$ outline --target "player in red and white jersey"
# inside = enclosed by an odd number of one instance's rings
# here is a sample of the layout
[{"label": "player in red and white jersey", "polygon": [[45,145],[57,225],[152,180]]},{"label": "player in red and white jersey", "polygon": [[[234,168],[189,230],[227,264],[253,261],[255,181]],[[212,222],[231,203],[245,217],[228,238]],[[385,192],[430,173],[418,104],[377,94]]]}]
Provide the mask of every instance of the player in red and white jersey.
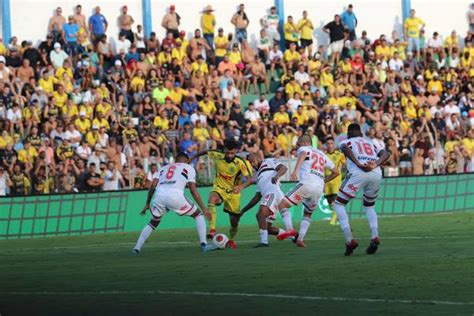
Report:
[{"label": "player in red and white jersey", "polygon": [[210,219],[210,215],[205,206],[196,188],[195,179],[196,174],[194,168],[187,163],[189,158],[186,154],[180,152],[175,159],[176,163],[169,164],[161,168],[158,172],[157,178],[154,178],[148,193],[146,204],[140,214],[144,215],[149,208],[151,212],[151,219],[148,225],[144,227],[133,250],[135,254],[140,253],[142,246],[151,234],[159,224],[164,214],[171,210],[182,216],[189,216],[195,219],[201,247],[205,251],[213,250],[207,245],[206,236],[206,227],[205,220],[202,213],[194,203],[185,196],[184,189],[188,186],[193,197],[207,218]]},{"label": "player in red and white jersey", "polygon": [[[311,146],[311,140],[307,134],[299,137],[297,144],[298,148],[297,154],[298,158],[295,168],[290,177],[291,181],[299,181],[285,196],[278,206],[280,210],[302,203],[304,207],[304,215],[300,227],[296,241],[297,247],[305,247],[304,238],[310,226],[312,213],[316,210],[321,196],[324,191],[324,184],[338,176],[339,172],[337,168],[334,164],[323,152],[316,149]],[[325,178],[325,169],[329,169],[331,172],[329,176]]]},{"label": "player in red and white jersey", "polygon": [[348,162],[348,172],[339,190],[335,204],[335,210],[342,230],[346,240],[346,248],[345,255],[350,256],[358,246],[358,242],[353,237],[345,207],[348,202],[355,197],[358,191],[363,190],[363,204],[368,220],[371,233],[371,241],[366,251],[367,254],[374,254],[377,250],[380,242],[379,239],[377,214],[374,207],[382,178],[382,171],[380,167],[389,157],[388,152],[377,147],[371,139],[363,137],[359,124],[351,124],[348,128],[348,139],[341,143],[340,148],[346,157]]},{"label": "player in red and white jersey", "polygon": [[[279,180],[287,171],[287,167],[278,160],[274,158],[262,159],[259,154],[255,153],[249,155],[248,159],[255,171],[254,175],[249,183],[256,183],[256,194],[241,211],[243,213],[249,210],[259,202],[263,198],[262,202],[258,211],[257,218],[260,230],[260,243],[255,247],[268,247],[268,234],[277,235],[285,234],[295,236],[296,232],[292,229],[291,214],[287,209],[281,209],[281,214],[285,223],[286,231],[273,226],[278,211],[278,206],[284,195],[281,190]],[[245,183],[241,186],[246,188],[249,184]]]}]

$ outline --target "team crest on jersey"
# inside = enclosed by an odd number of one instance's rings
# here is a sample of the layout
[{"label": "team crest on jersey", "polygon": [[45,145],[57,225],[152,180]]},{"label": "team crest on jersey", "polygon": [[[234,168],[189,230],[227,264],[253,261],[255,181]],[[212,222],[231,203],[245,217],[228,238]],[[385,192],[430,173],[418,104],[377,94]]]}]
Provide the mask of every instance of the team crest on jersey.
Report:
[{"label": "team crest on jersey", "polygon": [[352,184],[349,184],[348,187],[351,191],[356,192],[357,192],[358,188]]}]

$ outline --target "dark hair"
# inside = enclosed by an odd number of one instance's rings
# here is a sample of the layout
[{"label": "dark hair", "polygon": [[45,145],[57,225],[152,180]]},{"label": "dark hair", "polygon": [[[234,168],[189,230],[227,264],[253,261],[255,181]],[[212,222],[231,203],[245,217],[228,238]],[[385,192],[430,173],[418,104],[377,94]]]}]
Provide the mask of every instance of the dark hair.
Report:
[{"label": "dark hair", "polygon": [[347,134],[349,138],[353,137],[362,136],[362,134],[361,130],[360,125],[356,123],[353,123],[348,126],[348,130]]},{"label": "dark hair", "polygon": [[188,160],[189,158],[189,157],[186,153],[182,152],[178,153],[176,156],[176,160],[184,159]]},{"label": "dark hair", "polygon": [[326,143],[331,140],[334,141],[334,138],[332,136],[328,136],[325,140]]},{"label": "dark hair", "polygon": [[237,142],[233,139],[226,139],[224,145],[225,148],[229,150],[233,150],[238,148],[238,146]]}]

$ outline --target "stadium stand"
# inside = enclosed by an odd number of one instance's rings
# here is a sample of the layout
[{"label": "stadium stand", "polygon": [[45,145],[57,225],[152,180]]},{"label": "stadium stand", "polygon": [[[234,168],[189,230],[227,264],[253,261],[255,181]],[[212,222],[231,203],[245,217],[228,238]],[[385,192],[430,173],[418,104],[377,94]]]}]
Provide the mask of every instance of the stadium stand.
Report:
[{"label": "stadium stand", "polygon": [[[97,7],[93,15],[86,17],[79,6],[66,18],[59,6],[50,20],[45,40],[36,46],[26,38],[12,37],[9,43],[0,43],[0,195],[19,195],[117,190],[121,188],[146,188],[159,166],[170,162],[178,151],[191,155],[201,149],[220,149],[227,138],[239,140],[242,154],[257,152],[264,156],[280,157],[290,163],[294,160],[296,139],[300,134],[309,133],[315,147],[324,148],[325,139],[332,136],[337,143],[345,139],[348,124],[359,121],[365,134],[390,152],[390,159],[384,169],[385,177],[472,172],[474,167],[474,32],[470,31],[462,38],[454,31],[443,38],[438,32],[424,34],[424,21],[413,11],[403,24],[405,36],[393,32],[390,36],[371,34],[358,30],[353,6],[322,28],[330,36],[330,43],[313,43],[313,23],[309,17],[294,18],[289,16],[279,28],[279,18],[274,9],[262,13],[261,28],[260,37],[251,45],[246,29],[250,22],[243,6],[230,18],[236,32],[226,33],[217,24],[212,6],[203,7],[200,30],[180,30],[180,16],[172,5],[161,20],[167,36],[159,39],[154,32],[148,37],[124,6],[118,19],[120,30],[117,40],[112,41],[107,33],[108,20]],[[212,174],[209,161],[195,162],[198,170],[208,181]]]}]

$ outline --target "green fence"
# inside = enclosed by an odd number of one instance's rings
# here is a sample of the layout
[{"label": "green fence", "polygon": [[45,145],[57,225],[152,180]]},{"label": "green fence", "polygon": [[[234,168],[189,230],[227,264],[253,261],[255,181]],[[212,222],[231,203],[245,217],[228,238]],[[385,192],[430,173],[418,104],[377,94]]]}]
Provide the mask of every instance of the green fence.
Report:
[{"label": "green fence", "polygon": [[[144,204],[147,192],[142,191],[121,191],[86,194],[75,194],[0,198],[0,239],[26,238],[48,236],[91,234],[96,233],[134,231],[141,229],[148,220],[148,216],[143,217],[138,215]],[[474,173],[454,175],[390,178],[384,179],[376,206],[377,212],[381,215],[412,214],[474,210]],[[171,212],[162,221],[161,228],[173,229],[194,227],[194,221],[185,217],[180,217]],[[354,218],[364,216],[362,208],[362,199],[353,199],[349,207],[350,216]],[[331,216],[326,201],[321,200],[320,209],[314,216],[315,221]],[[241,223],[256,225],[255,214],[257,206],[242,217]],[[242,195],[242,206],[254,196],[255,188],[250,186]],[[219,211],[218,226],[228,226],[228,216]],[[296,207],[291,210],[294,220],[298,221],[302,214],[302,207]],[[210,187],[200,187],[199,191],[202,197],[206,199],[211,189]],[[284,193],[292,187],[293,183],[286,183],[282,185]]]}]

